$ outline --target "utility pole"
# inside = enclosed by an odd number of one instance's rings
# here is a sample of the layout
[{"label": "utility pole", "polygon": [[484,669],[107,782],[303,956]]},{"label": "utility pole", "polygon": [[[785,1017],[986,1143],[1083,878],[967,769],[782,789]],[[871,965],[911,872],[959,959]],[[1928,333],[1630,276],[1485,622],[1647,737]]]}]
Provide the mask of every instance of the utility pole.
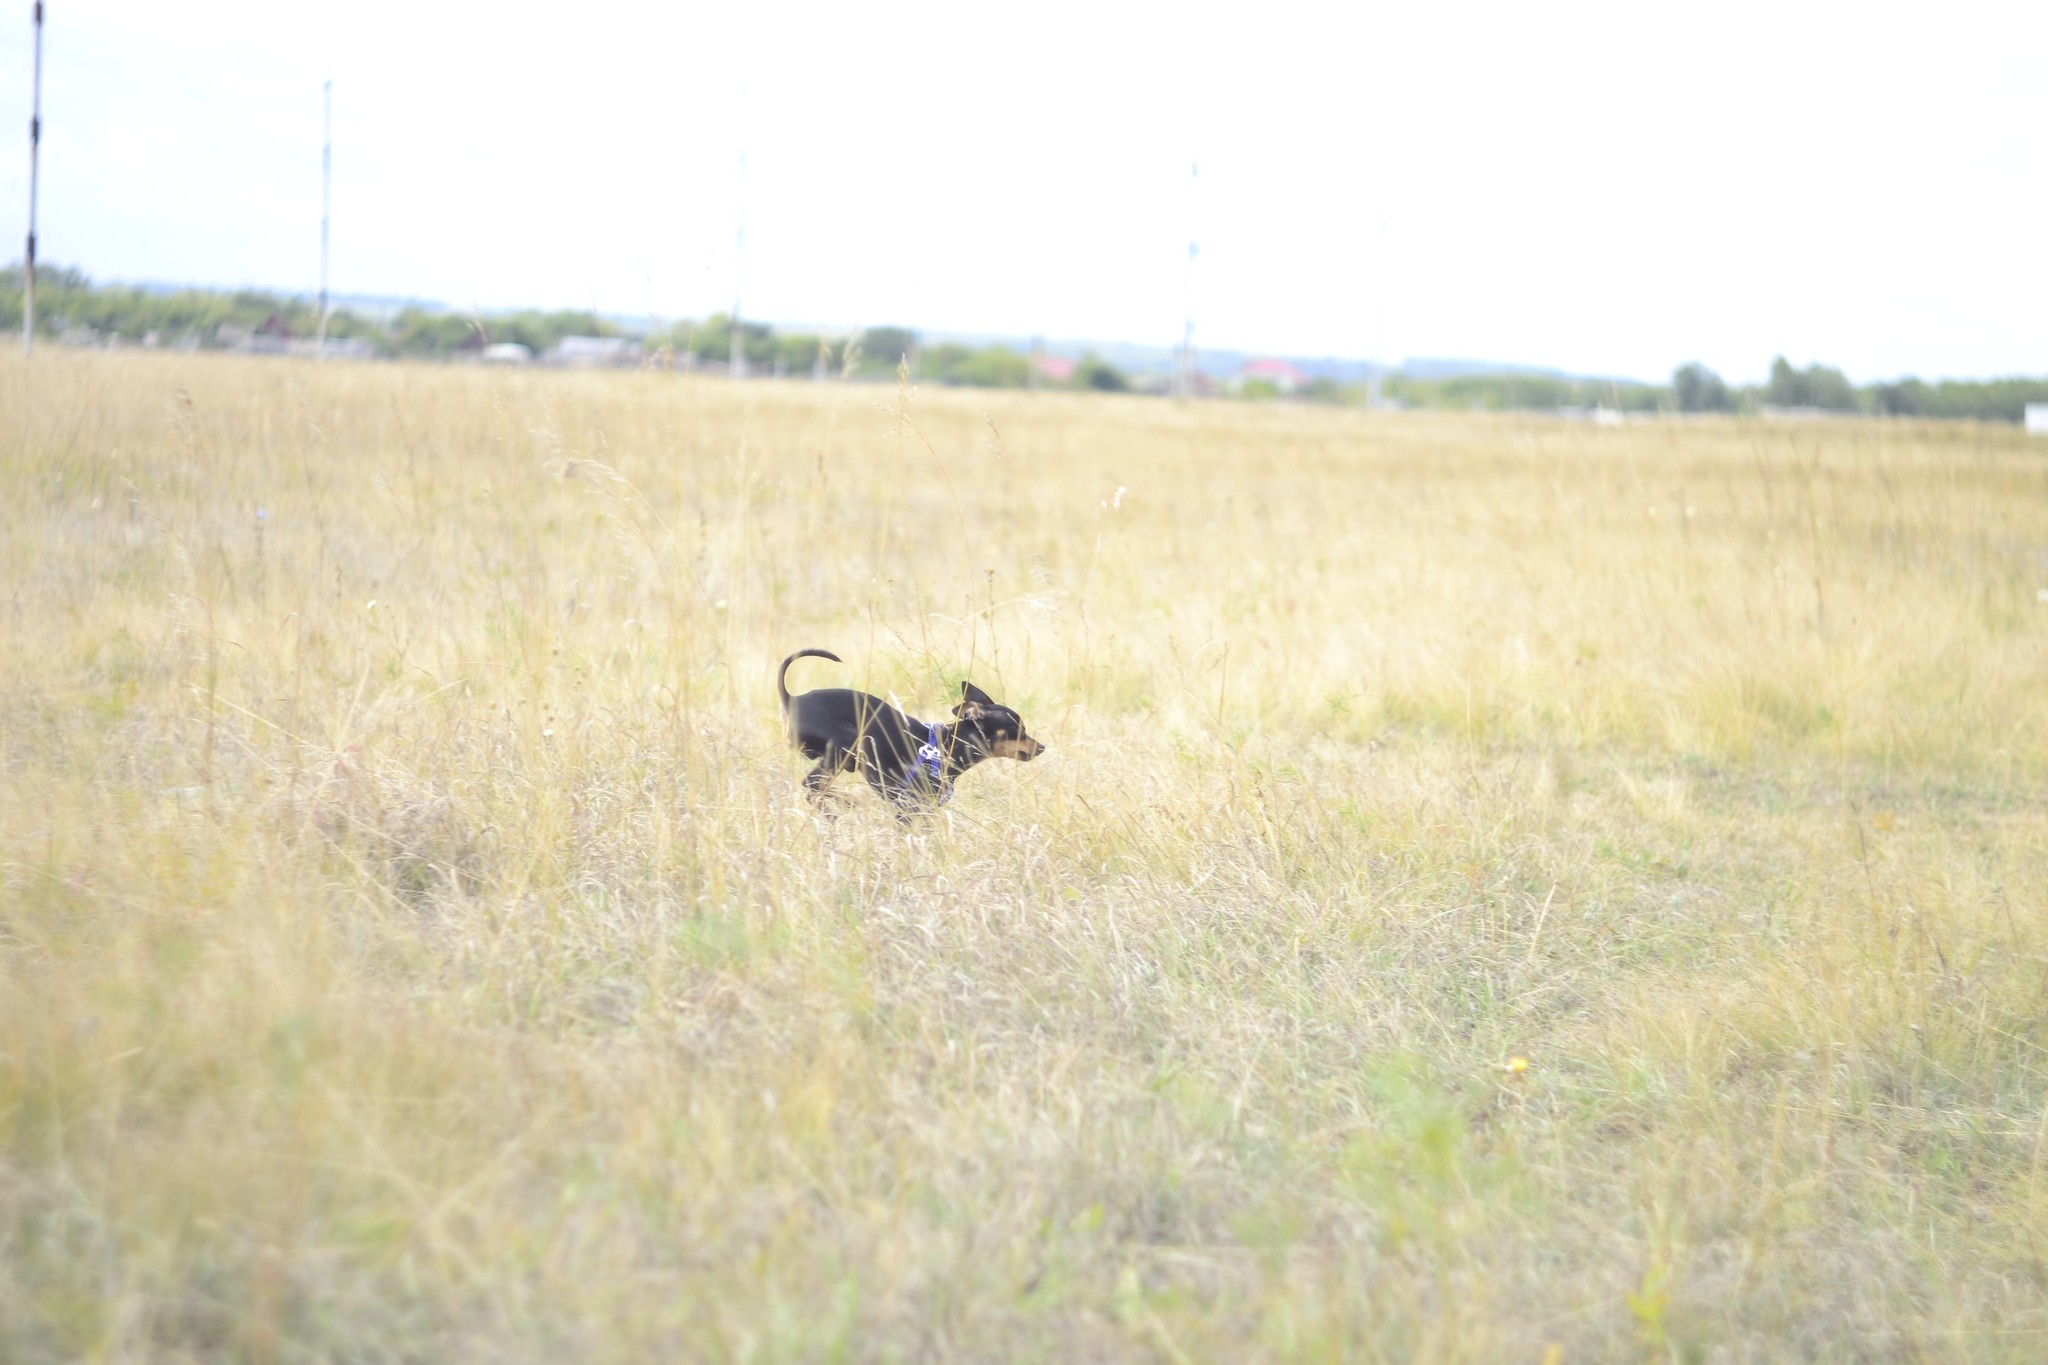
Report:
[{"label": "utility pole", "polygon": [[[737,381],[746,378],[746,360],[742,322],[742,293],[745,225],[744,204],[746,153],[743,146],[739,154],[736,202],[736,238],[734,300],[730,322],[729,376]],[[742,102],[743,117],[745,106],[743,93]]]},{"label": "utility pole", "polygon": [[1189,202],[1189,236],[1186,279],[1186,313],[1175,384],[1177,394],[1183,397],[1192,396],[1195,386],[1195,351],[1194,347],[1195,319],[1196,272],[1199,250],[1196,234],[1196,218],[1199,163],[1191,163]]},{"label": "utility pole", "polygon": [[331,152],[332,130],[331,103],[332,79],[323,83],[322,215],[320,237],[320,281],[318,330],[319,356],[324,360],[326,356],[326,344],[329,315],[329,253],[331,190]]},{"label": "utility pole", "polygon": [[34,340],[34,298],[35,288],[37,197],[39,168],[41,63],[44,10],[42,0],[35,0],[33,8],[34,43],[32,116],[30,129],[31,141],[31,167],[28,232],[26,237],[24,308],[24,355],[32,355]]}]

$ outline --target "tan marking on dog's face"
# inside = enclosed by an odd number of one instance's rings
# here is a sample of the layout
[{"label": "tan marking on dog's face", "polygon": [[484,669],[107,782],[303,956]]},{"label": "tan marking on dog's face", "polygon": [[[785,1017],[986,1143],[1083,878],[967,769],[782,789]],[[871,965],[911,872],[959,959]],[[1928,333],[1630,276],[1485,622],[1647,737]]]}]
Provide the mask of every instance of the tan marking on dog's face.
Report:
[{"label": "tan marking on dog's face", "polygon": [[1045,746],[1036,740],[1027,736],[1011,739],[999,739],[992,744],[989,751],[992,756],[1020,761],[1028,761],[1042,753]]}]

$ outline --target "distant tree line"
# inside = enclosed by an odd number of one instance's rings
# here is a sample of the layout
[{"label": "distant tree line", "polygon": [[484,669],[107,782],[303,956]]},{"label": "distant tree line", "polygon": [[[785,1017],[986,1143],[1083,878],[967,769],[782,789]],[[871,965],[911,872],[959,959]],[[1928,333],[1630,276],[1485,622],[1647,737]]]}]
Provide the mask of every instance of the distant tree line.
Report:
[{"label": "distant tree line", "polygon": [[1383,384],[1386,397],[1416,407],[1499,410],[1603,407],[1631,413],[1657,412],[1755,414],[1775,409],[1851,414],[2021,422],[2026,404],[2048,402],[2048,379],[2011,378],[1986,381],[1942,381],[1931,383],[1911,378],[1856,387],[1840,370],[1818,364],[1797,369],[1781,356],[1774,360],[1765,384],[1738,388],[1698,362],[1678,366],[1667,385],[1523,375],[1477,375],[1435,380],[1414,380],[1392,373]]},{"label": "distant tree line", "polygon": [[[1381,399],[1410,407],[1490,411],[1610,408],[1630,413],[1751,413],[1779,409],[2019,423],[2028,403],[2048,402],[2048,378],[1924,382],[1914,377],[1856,387],[1840,370],[1815,363],[1798,369],[1781,355],[1763,385],[1737,388],[1698,362],[1679,366],[1667,385],[1522,374],[1472,375],[1427,379],[1389,372],[1380,383]],[[258,290],[146,290],[125,286],[95,286],[77,269],[44,266],[37,276],[37,333],[57,340],[211,348],[237,345],[259,331],[278,337],[309,337],[320,329],[316,305],[306,298]],[[1039,386],[1114,392],[1139,387],[1133,378],[1093,353],[1056,368],[1003,345],[923,344],[914,329],[876,326],[850,338],[784,331],[759,323],[740,324],[740,346],[751,373],[879,380],[893,377],[903,365],[917,382],[984,388]],[[729,364],[734,326],[727,314],[631,331],[588,310],[467,314],[409,306],[383,318],[335,308],[328,317],[327,336],[355,340],[386,356],[454,359],[496,342],[517,342],[539,355],[569,336],[634,336],[650,363],[713,369]],[[1359,404],[1368,400],[1367,385],[1319,376],[1294,396],[1310,403]],[[19,265],[0,269],[0,320],[21,315],[24,278]],[[1241,388],[1247,399],[1278,397],[1272,384],[1254,381]]]},{"label": "distant tree line", "polygon": [[[902,368],[915,380],[954,386],[993,388],[1026,387],[1036,381],[1043,386],[1119,391],[1132,387],[1128,376],[1092,354],[1077,360],[1072,374],[1055,381],[1028,356],[1004,345],[972,347],[957,343],[924,344],[916,331],[902,326],[874,326],[853,337],[831,337],[799,332],[778,334],[766,324],[741,323],[742,346],[750,372],[800,376],[813,375],[867,379],[890,379]],[[699,322],[682,322],[646,339],[649,348],[691,357],[698,366],[729,364],[732,339],[732,320],[722,312]]]},{"label": "distant tree line", "polygon": [[1800,370],[1783,357],[1774,358],[1766,384],[1753,389],[1731,390],[1716,374],[1696,364],[1681,366],[1673,375],[1672,392],[1676,408],[1684,412],[1749,411],[1772,408],[1869,415],[1987,420],[2020,423],[2027,403],[2048,402],[2048,379],[2009,378],[1985,381],[1939,381],[1931,384],[1912,377],[1857,387],[1838,369],[1814,363]]},{"label": "distant tree line", "polygon": [[[152,291],[123,286],[95,286],[75,268],[43,266],[37,272],[37,333],[44,337],[139,343],[146,338],[159,345],[213,346],[222,328],[253,330],[273,321],[293,334],[311,334],[318,326],[317,310],[310,302],[255,290],[218,291],[206,290]],[[0,269],[0,318],[20,318],[26,279],[19,265]],[[328,334],[338,337],[357,335],[369,330],[362,320],[345,313],[333,314]]]},{"label": "distant tree line", "polygon": [[1394,402],[1417,407],[1485,411],[1546,410],[1605,407],[1628,412],[1654,412],[1672,405],[1667,389],[1629,381],[1610,381],[1521,374],[1495,375],[1475,374],[1436,379],[1415,379],[1394,372],[1384,378],[1383,395]]},{"label": "distant tree line", "polygon": [[[43,266],[37,276],[37,334],[87,344],[138,344],[205,349],[236,346],[258,331],[279,338],[305,338],[319,333],[318,306],[307,298],[257,290],[147,290],[124,286],[95,286],[77,269]],[[1118,391],[1132,387],[1128,376],[1095,356],[1085,356],[1058,381],[1035,371],[1030,357],[1002,345],[971,347],[949,342],[923,347],[915,330],[897,326],[875,326],[852,338],[777,331],[763,323],[741,322],[739,343],[750,373],[868,379],[890,379],[905,363],[919,382],[991,388],[1032,385]],[[386,317],[372,318],[342,307],[329,312],[328,337],[361,340],[383,356],[456,359],[495,343],[514,342],[539,355],[569,336],[634,336],[651,362],[694,368],[718,368],[730,363],[734,328],[727,314],[631,331],[588,310],[470,314],[407,306]],[[21,316],[24,275],[19,265],[0,270],[0,318]]]}]

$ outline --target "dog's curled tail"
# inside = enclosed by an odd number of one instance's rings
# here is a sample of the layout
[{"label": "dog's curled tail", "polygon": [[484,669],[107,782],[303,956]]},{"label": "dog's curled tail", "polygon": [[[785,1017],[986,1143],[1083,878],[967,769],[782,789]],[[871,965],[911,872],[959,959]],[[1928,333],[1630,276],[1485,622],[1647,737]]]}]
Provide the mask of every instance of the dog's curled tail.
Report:
[{"label": "dog's curled tail", "polygon": [[795,660],[805,657],[819,657],[834,662],[842,662],[838,656],[828,651],[820,649],[803,649],[789,655],[782,662],[778,672],[777,683],[780,704],[783,711],[787,712],[792,697],[786,686],[786,674],[789,667]]}]

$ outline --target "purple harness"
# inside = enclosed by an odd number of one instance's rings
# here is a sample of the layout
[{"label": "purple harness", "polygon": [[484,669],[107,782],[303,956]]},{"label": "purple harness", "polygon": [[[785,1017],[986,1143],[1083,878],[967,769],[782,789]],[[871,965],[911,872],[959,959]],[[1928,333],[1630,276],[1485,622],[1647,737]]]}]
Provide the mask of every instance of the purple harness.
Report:
[{"label": "purple harness", "polygon": [[917,751],[915,766],[906,775],[906,788],[912,787],[921,776],[942,802],[951,793],[944,779],[944,756],[939,744],[939,726],[935,723],[927,723],[927,740]]}]

